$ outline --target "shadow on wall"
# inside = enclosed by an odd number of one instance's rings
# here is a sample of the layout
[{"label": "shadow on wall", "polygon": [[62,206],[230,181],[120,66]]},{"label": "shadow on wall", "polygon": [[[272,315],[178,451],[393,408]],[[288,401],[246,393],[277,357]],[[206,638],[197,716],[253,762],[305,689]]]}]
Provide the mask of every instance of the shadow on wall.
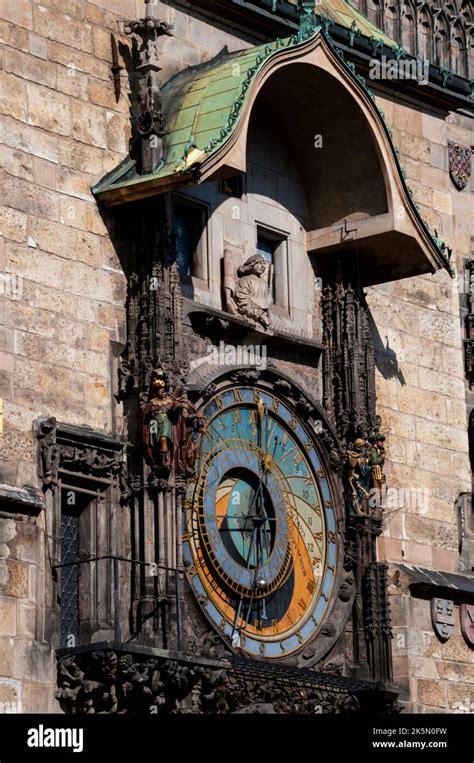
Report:
[{"label": "shadow on wall", "polygon": [[375,363],[378,370],[385,380],[396,378],[402,386],[407,385],[402,371],[399,365],[396,353],[389,345],[388,337],[385,337],[386,343],[385,345],[376,325],[370,310],[368,310],[368,315],[374,348]]}]

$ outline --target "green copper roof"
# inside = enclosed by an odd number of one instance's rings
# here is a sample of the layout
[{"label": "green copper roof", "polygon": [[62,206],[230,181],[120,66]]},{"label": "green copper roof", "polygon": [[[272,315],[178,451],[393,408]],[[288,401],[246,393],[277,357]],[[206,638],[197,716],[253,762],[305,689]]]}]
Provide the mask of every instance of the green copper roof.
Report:
[{"label": "green copper roof", "polygon": [[[301,30],[290,37],[229,54],[222,54],[207,63],[189,68],[170,79],[162,88],[162,107],[168,123],[168,131],[164,139],[164,162],[156,172],[148,175],[140,175],[136,172],[134,160],[129,156],[115,169],[107,175],[92,188],[93,193],[97,194],[149,180],[159,180],[174,176],[213,153],[232,132],[237,123],[252,81],[271,56],[284,48],[294,47],[306,42],[309,37],[317,35],[322,27],[315,24],[312,30]],[[382,40],[386,45],[395,46],[393,42],[344,0],[323,0],[315,6],[323,26],[330,20],[368,36]]]},{"label": "green copper roof", "polygon": [[199,159],[198,151],[208,156],[230,135],[236,124],[253,79],[271,55],[284,48],[296,45],[304,41],[299,34],[292,37],[229,54],[223,54],[205,64],[188,68],[171,79],[162,87],[162,107],[168,123],[168,131],[164,139],[164,163],[155,173],[145,176],[136,174],[135,163],[130,157],[92,188],[94,194],[150,179],[164,178],[186,169],[189,164]]}]

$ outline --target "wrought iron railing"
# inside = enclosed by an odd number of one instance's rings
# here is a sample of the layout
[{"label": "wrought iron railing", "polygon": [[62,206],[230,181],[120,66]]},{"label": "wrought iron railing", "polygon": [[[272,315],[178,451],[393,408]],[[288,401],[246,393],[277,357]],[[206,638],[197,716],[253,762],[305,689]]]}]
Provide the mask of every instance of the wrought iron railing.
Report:
[{"label": "wrought iron railing", "polygon": [[[112,561],[112,576],[111,607],[110,618],[113,623],[114,642],[122,643],[122,604],[120,588],[120,563],[124,563],[141,568],[152,568],[154,577],[161,571],[165,574],[170,572],[174,580],[174,591],[167,590],[167,599],[174,599],[176,615],[176,634],[178,651],[180,650],[182,641],[181,582],[184,573],[183,569],[170,567],[159,563],[152,563],[109,554],[80,559],[52,566],[53,574],[59,570],[61,575],[60,588],[60,613],[61,647],[65,647],[71,645],[66,642],[66,636],[72,632],[71,623],[72,625],[71,613],[74,609],[73,599],[80,602],[81,593],[80,574],[66,576],[68,581],[73,581],[69,588],[64,584],[65,578],[60,570],[79,569],[79,566],[107,560]],[[76,620],[77,643],[89,643],[80,638],[80,626],[84,619],[81,614],[79,603],[74,616]],[[100,613],[91,606],[87,619],[92,619]],[[130,596],[129,609],[131,606],[131,598]],[[143,597],[137,596],[138,601]]]}]

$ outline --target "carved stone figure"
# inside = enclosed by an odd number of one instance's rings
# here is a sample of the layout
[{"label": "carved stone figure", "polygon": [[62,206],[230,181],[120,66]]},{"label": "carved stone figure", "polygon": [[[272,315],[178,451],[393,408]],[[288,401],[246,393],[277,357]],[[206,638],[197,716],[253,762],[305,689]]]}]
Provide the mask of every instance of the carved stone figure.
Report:
[{"label": "carved stone figure", "polygon": [[233,274],[233,267],[231,253],[226,249],[224,257],[225,281],[224,285],[226,293],[227,309],[233,314],[238,314],[253,321],[267,329],[271,324],[271,318],[269,308],[272,303],[272,299],[268,277],[272,274],[267,272],[268,263],[263,257],[257,254],[247,259],[237,270],[238,280]]}]

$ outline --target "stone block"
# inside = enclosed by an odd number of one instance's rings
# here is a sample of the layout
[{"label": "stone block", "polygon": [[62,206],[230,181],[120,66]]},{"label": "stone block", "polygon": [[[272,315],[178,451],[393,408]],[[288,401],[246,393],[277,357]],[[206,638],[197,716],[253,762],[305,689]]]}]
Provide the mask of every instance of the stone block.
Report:
[{"label": "stone block", "polygon": [[0,368],[0,397],[8,399],[13,399],[13,375],[4,371]]},{"label": "stone block", "polygon": [[442,442],[445,448],[456,451],[467,452],[467,434],[462,430],[439,422],[431,421],[419,417],[416,421],[417,439],[422,442],[437,444]]},{"label": "stone block", "polygon": [[62,93],[79,99],[87,100],[88,96],[88,75],[81,72],[71,65],[66,67],[62,66],[58,66],[57,71],[57,90]]},{"label": "stone block", "polygon": [[31,32],[29,34],[29,51],[32,55],[42,59],[47,59],[47,44],[45,39]]},{"label": "stone block", "polygon": [[432,311],[421,311],[419,318],[419,333],[421,337],[443,344],[452,345],[459,347],[461,339],[459,321],[455,316],[450,316],[442,314],[436,314]]},{"label": "stone block", "polygon": [[404,562],[427,567],[432,567],[432,550],[431,545],[422,545],[416,542],[406,541],[404,544],[405,555],[404,556]]},{"label": "stone block", "polygon": [[6,559],[5,563],[6,573],[0,583],[0,596],[10,596],[19,599],[25,599],[28,595],[28,565],[13,559]]},{"label": "stone block", "polygon": [[33,23],[32,4],[30,0],[2,0],[2,5],[0,11],[2,19],[9,21],[16,25],[29,29],[33,29]]},{"label": "stone block", "polygon": [[450,216],[452,215],[452,199],[451,194],[441,190],[433,189],[432,196],[432,202],[434,209],[438,210],[443,213]]},{"label": "stone block", "polygon": [[456,572],[458,563],[458,554],[454,551],[449,551],[435,547],[433,547],[432,552],[433,565],[435,569],[447,572]]},{"label": "stone block", "polygon": [[89,76],[87,86],[87,99],[92,103],[107,109],[115,109],[120,110],[121,102],[117,104],[116,101],[113,81],[111,80],[107,82]]},{"label": "stone block", "polygon": [[[57,188],[61,193],[83,199],[90,202],[93,198],[90,188],[95,179],[91,176],[67,167],[61,167],[58,171]],[[96,180],[100,173],[98,171]]]},{"label": "stone block", "polygon": [[42,157],[56,162],[58,158],[58,145],[56,137],[48,134],[41,130],[5,117],[0,120],[0,143],[22,150],[29,154]]},{"label": "stone block", "polygon": [[50,40],[47,45],[48,55],[49,59],[65,66],[94,76],[104,80],[108,80],[110,76],[110,66],[105,62],[87,53],[72,48],[59,42],[54,42]]},{"label": "stone block", "polygon": [[433,393],[428,396],[425,392],[414,387],[405,386],[400,391],[398,398],[398,407],[400,411],[416,416],[420,416],[430,420],[441,421],[446,422],[446,411],[445,400],[443,396],[438,394]]},{"label": "stone block", "polygon": [[444,119],[435,116],[429,113],[423,113],[422,118],[422,129],[423,137],[427,138],[430,142],[445,145],[447,138],[447,125]]},{"label": "stone block", "polygon": [[91,265],[98,265],[100,260],[100,239],[96,236],[85,231],[69,227],[50,221],[30,216],[28,227],[28,233],[35,241],[40,250],[73,259],[79,259]]},{"label": "stone block", "polygon": [[90,174],[98,173],[102,164],[102,158],[103,150],[85,145],[74,140],[61,140],[59,143],[59,159],[62,166]]},{"label": "stone block", "polygon": [[26,122],[27,118],[26,84],[19,78],[10,73],[0,71],[0,112],[5,115],[13,117],[16,120]]},{"label": "stone block", "polygon": [[70,17],[63,12],[58,13],[53,10],[44,7],[44,5],[34,6],[33,18],[34,16],[34,30],[37,35],[89,53],[92,51],[92,30],[91,25]]},{"label": "stone block", "polygon": [[401,156],[401,162],[403,166],[403,160],[405,156],[418,161],[426,163],[430,163],[430,144],[428,140],[396,129],[394,129],[394,144],[399,149]]},{"label": "stone block", "polygon": [[[53,699],[53,692],[51,687],[54,685],[52,677],[51,684],[36,682],[28,680],[23,681],[23,712],[28,713],[60,712],[59,708]],[[53,709],[56,704],[56,710]],[[49,679],[45,678],[45,681]]]},{"label": "stone block", "polygon": [[56,67],[54,63],[46,60],[39,59],[30,55],[14,49],[6,49],[5,54],[5,71],[10,72],[20,78],[26,80],[55,89],[56,85]]},{"label": "stone block", "polygon": [[44,87],[35,84],[29,83],[27,85],[28,109],[28,124],[40,127],[48,131],[60,134],[66,136],[70,134],[71,128],[70,103],[68,97]]},{"label": "stone block", "polygon": [[417,696],[418,702],[430,706],[447,707],[447,686],[446,682],[437,680],[425,679],[417,679]]},{"label": "stone block", "polygon": [[17,635],[17,599],[1,596],[0,597],[0,634],[3,636],[11,636],[13,637]]},{"label": "stone block", "polygon": [[[15,642],[13,638],[6,637],[2,634],[0,637],[0,675],[3,677],[12,677],[14,669],[14,644]],[[3,687],[1,683],[1,677],[0,680],[0,702]]]},{"label": "stone block", "polygon": [[27,216],[23,212],[15,210],[10,207],[0,207],[0,235],[8,239],[19,242],[25,241],[26,237],[26,232]]},{"label": "stone block", "polygon": [[33,161],[34,179],[37,184],[41,186],[47,187],[53,190],[56,188],[57,164],[38,157],[34,157]]},{"label": "stone block", "polygon": [[2,146],[2,159],[3,169],[10,175],[29,181],[33,181],[34,177],[33,161],[34,157],[24,152],[17,149],[13,149],[7,146]]},{"label": "stone block", "polygon": [[119,153],[125,154],[127,152],[128,142],[130,135],[129,119],[124,115],[118,114],[107,110],[106,117],[107,147],[110,149]]},{"label": "stone block", "polygon": [[60,196],[59,201],[59,217],[60,223],[66,226],[83,230],[88,230],[89,220],[89,210],[91,205],[84,201],[68,196]]},{"label": "stone block", "polygon": [[95,56],[106,61],[111,65],[112,58],[111,35],[110,31],[99,26],[95,26],[93,29],[93,49]]},{"label": "stone block", "polygon": [[467,429],[467,411],[465,403],[463,400],[458,400],[446,399],[447,411],[447,422],[453,426],[461,428],[466,427]]},{"label": "stone block", "polygon": [[421,137],[423,132],[422,125],[422,120],[423,116],[422,112],[396,103],[393,114],[393,127],[400,131]]},{"label": "stone block", "polygon": [[36,638],[36,605],[21,602],[19,606],[18,615],[18,635],[23,638],[34,639]]},{"label": "stone block", "polygon": [[7,46],[10,46],[19,50],[28,51],[29,39],[29,34],[28,30],[7,21],[0,19],[0,43]]},{"label": "stone block", "polygon": [[474,687],[471,683],[465,682],[455,682],[449,681],[447,684],[447,701],[449,712],[456,712],[473,713],[474,709]]}]

